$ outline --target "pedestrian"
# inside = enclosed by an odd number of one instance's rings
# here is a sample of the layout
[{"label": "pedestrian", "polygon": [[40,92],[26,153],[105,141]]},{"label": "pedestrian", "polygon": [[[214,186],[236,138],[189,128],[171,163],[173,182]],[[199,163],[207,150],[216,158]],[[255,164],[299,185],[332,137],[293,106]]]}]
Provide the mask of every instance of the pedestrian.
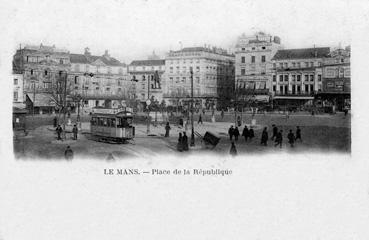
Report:
[{"label": "pedestrian", "polygon": [[277,129],[276,125],[272,124],[273,136],[272,134],[271,140],[274,140],[276,137],[278,133],[278,127]]},{"label": "pedestrian", "polygon": [[201,113],[199,116],[198,124],[201,124],[199,123],[203,124],[202,117]]},{"label": "pedestrian", "polygon": [[232,124],[228,131],[228,132],[229,135],[231,142],[234,134],[234,129]]},{"label": "pedestrian", "polygon": [[188,138],[186,134],[186,132],[183,132],[182,142],[183,144],[183,149],[184,151],[188,151],[189,149],[188,142]]},{"label": "pedestrian", "polygon": [[246,124],[243,130],[242,135],[243,136],[244,136],[246,143],[249,137],[249,130]]},{"label": "pedestrian", "polygon": [[58,125],[56,129],[57,137],[58,135],[57,140],[61,140],[61,134],[63,131],[60,125]]},{"label": "pedestrian", "polygon": [[202,112],[204,116],[205,114],[205,109],[203,107]]},{"label": "pedestrian", "polygon": [[237,155],[237,150],[234,142],[232,142],[231,145],[230,151],[230,155],[234,156],[233,157]]},{"label": "pedestrian", "polygon": [[165,137],[169,137],[169,133],[171,128],[169,124],[169,122],[167,122],[165,128]]},{"label": "pedestrian", "polygon": [[74,140],[77,140],[78,130],[77,126],[75,124],[72,130],[74,138]]},{"label": "pedestrian", "polygon": [[57,126],[57,117],[55,116],[53,120],[53,127],[56,128]]},{"label": "pedestrian", "polygon": [[253,128],[251,127],[250,126],[249,133],[249,137],[251,141],[254,137],[255,137]]},{"label": "pedestrian", "polygon": [[295,136],[294,135],[291,129],[290,130],[287,136],[287,137],[289,141],[290,146],[293,147],[294,147]]},{"label": "pedestrian", "polygon": [[298,126],[297,125],[296,134],[295,140],[296,142],[299,138],[300,142],[302,142],[301,131],[300,127]]},{"label": "pedestrian", "polygon": [[239,127],[235,127],[233,134],[235,138],[235,141],[238,141],[238,138],[240,134],[238,128]]},{"label": "pedestrian", "polygon": [[69,147],[71,146],[67,146],[67,147],[64,154],[65,155],[65,159],[68,160],[72,160],[73,158],[73,152],[71,148]]},{"label": "pedestrian", "polygon": [[223,120],[224,116],[224,110],[222,108],[221,113],[221,117]]},{"label": "pedestrian", "polygon": [[261,141],[261,145],[267,146],[268,136],[267,127],[264,127],[264,129],[262,133]]},{"label": "pedestrian", "polygon": [[183,138],[182,140],[183,136],[182,138],[182,133],[179,133],[179,136],[177,146],[177,150],[181,152],[183,151]]},{"label": "pedestrian", "polygon": [[275,147],[279,145],[280,145],[280,148],[282,148],[283,136],[282,137],[283,130],[280,130],[277,134],[275,141]]}]

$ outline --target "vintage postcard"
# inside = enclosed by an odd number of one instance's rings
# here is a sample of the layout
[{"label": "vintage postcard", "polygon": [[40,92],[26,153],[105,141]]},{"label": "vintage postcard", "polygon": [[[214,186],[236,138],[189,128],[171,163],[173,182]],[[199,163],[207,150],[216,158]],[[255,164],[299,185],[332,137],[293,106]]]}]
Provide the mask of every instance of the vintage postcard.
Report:
[{"label": "vintage postcard", "polygon": [[368,130],[362,113],[367,107],[359,92],[369,84],[360,78],[367,51],[369,5],[367,1],[222,1],[162,1],[148,0],[74,1],[20,0],[9,3],[3,1],[0,20],[4,30],[1,64],[1,74],[4,84],[1,97],[7,110],[3,113],[1,153],[4,159],[3,176],[11,185],[0,185],[7,196],[0,205],[5,211],[0,223],[0,239],[290,239],[367,239],[361,230],[361,212],[354,199],[365,201],[369,195],[358,190],[367,187],[365,167],[357,163],[369,156],[359,139]]}]

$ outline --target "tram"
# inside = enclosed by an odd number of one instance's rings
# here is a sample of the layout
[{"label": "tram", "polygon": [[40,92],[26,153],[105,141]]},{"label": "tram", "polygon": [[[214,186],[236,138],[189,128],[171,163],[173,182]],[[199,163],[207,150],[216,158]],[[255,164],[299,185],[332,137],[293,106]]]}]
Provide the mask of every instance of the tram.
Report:
[{"label": "tram", "polygon": [[121,108],[117,109],[107,108],[93,108],[91,116],[90,129],[91,134],[95,140],[109,142],[119,143],[123,143],[129,140],[134,138],[135,133],[135,129],[132,123],[133,119],[132,112],[132,108]]}]

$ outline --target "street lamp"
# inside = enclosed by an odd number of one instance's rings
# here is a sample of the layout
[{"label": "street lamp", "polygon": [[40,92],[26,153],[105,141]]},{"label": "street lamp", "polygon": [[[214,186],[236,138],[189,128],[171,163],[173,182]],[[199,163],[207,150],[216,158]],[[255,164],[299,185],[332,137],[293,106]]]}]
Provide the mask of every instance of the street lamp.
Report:
[{"label": "street lamp", "polygon": [[150,114],[149,116],[150,112],[149,107],[151,103],[150,98],[150,78],[149,76],[147,80],[148,90],[148,98],[146,102],[147,110],[147,135],[151,134],[150,133]]},{"label": "street lamp", "polygon": [[194,132],[194,128],[193,113],[193,69],[194,68],[190,67],[190,71],[191,87],[191,139],[190,146],[195,146]]}]

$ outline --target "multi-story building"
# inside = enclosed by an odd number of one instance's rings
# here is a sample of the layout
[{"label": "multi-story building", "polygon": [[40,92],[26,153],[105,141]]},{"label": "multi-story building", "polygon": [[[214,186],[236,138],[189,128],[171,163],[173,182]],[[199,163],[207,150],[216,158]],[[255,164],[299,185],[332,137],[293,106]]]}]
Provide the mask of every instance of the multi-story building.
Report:
[{"label": "multi-story building", "polygon": [[268,102],[272,76],[271,71],[271,60],[277,51],[282,48],[279,37],[260,32],[251,36],[243,35],[239,37],[236,46],[235,57],[235,63],[236,77],[235,81],[236,87],[237,100],[244,103],[248,101],[257,101]]},{"label": "multi-story building", "polygon": [[141,102],[141,106],[144,106],[144,104],[148,99],[152,100],[152,99],[156,100],[160,103],[163,99],[163,93],[162,84],[164,75],[165,67],[165,60],[154,57],[154,53],[153,56],[149,57],[152,60],[138,60],[132,61],[128,67],[128,71],[130,78],[136,85],[136,92],[138,100]]},{"label": "multi-story building", "polygon": [[351,104],[350,99],[351,94],[350,79],[350,48],[349,46],[344,49],[340,48],[334,50],[329,53],[328,57],[323,60],[323,67],[322,69],[323,73],[322,87],[323,85],[322,91],[319,92],[319,99],[323,100],[325,106],[329,105],[334,107],[337,110],[341,110],[345,107],[350,107]]},{"label": "multi-story building", "polygon": [[14,61],[13,63],[13,75],[12,73],[13,79],[13,107],[20,108],[22,109],[25,108],[23,88],[23,74],[21,69],[20,66],[15,65]]},{"label": "multi-story building", "polygon": [[[13,71],[16,71],[22,75],[23,83],[23,93],[19,94],[20,87],[18,90],[18,99],[23,99],[19,101],[24,101],[29,112],[39,113],[48,112],[52,112],[58,104],[58,97],[55,89],[62,84],[65,83],[65,77],[70,67],[69,52],[63,49],[58,49],[54,46],[45,46],[41,44],[40,46],[26,46],[16,51],[16,53],[13,58]],[[21,78],[17,78],[18,82]]]},{"label": "multi-story building", "polygon": [[323,59],[328,56],[330,49],[329,47],[323,47],[317,48],[290,49],[280,50],[274,55],[272,61],[273,66],[272,69],[272,81],[271,81],[274,106],[283,105],[284,107],[291,106],[301,106],[305,104],[309,105],[313,103],[314,97],[317,92],[322,90],[322,67]]},{"label": "multi-story building", "polygon": [[96,106],[115,107],[127,104],[127,101],[135,98],[135,87],[128,77],[127,68],[125,64],[110,56],[107,50],[105,52],[102,56],[97,56],[91,55],[89,48],[85,48],[84,54],[70,54],[71,67],[68,76],[70,95],[75,104],[82,100],[83,107],[88,109]]},{"label": "multi-story building", "polygon": [[234,82],[234,55],[230,54],[226,51],[220,48],[198,47],[191,47],[176,51],[171,51],[167,54],[165,64],[164,98],[168,105],[175,106],[181,105],[186,106],[190,99],[191,93],[191,75],[190,70],[192,67],[193,77],[193,91],[195,106],[198,108],[208,108],[216,106],[220,108],[228,106],[230,101],[233,96]]}]

